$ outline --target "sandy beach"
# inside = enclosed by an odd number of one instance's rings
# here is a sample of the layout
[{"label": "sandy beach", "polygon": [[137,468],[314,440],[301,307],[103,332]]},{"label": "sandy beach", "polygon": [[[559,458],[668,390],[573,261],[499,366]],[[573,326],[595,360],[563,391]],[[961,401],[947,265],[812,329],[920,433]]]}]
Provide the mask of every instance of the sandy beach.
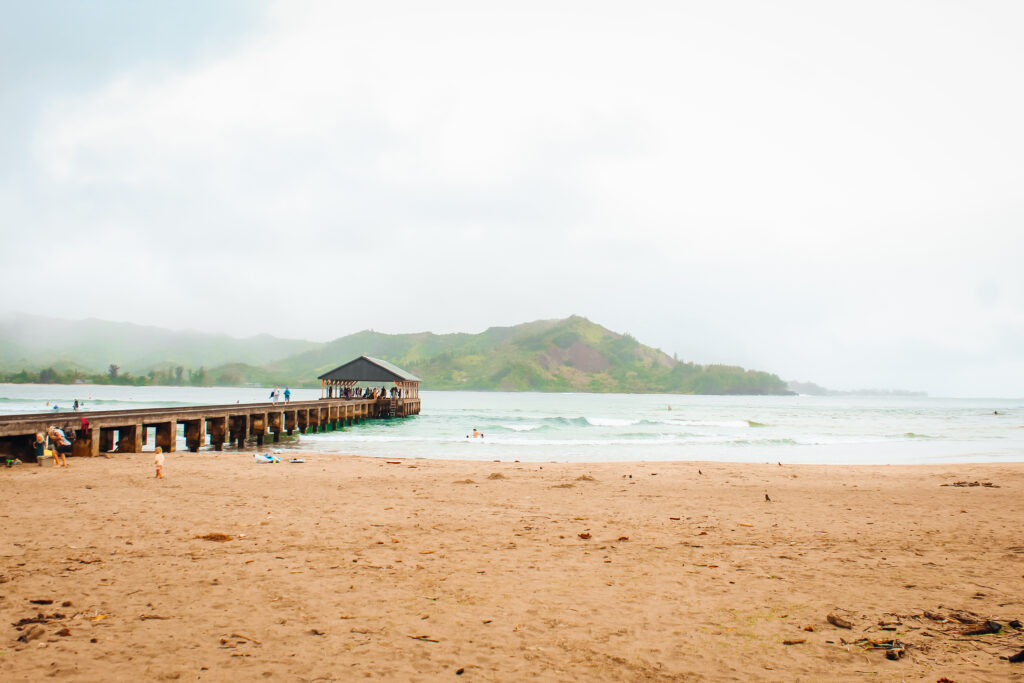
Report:
[{"label": "sandy beach", "polygon": [[[251,453],[168,454],[165,480],[153,479],[152,453],[76,460],[65,470],[24,465],[0,473],[4,533],[0,542],[0,611],[3,621],[0,667],[6,680],[410,680],[802,680],[1024,680],[1024,666],[1004,659],[1024,649],[1024,632],[1009,622],[1024,618],[1024,464],[881,467],[840,467],[703,463],[534,463],[383,459],[309,454],[304,464],[255,465]],[[1000,622],[996,634],[965,636],[988,620]],[[942,486],[957,482],[991,482],[993,486]]]}]

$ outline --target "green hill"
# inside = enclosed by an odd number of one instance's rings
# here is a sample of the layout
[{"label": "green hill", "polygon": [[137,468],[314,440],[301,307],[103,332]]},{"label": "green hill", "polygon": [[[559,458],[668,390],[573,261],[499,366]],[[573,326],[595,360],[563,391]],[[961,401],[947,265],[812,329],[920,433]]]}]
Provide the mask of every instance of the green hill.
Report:
[{"label": "green hill", "polygon": [[427,389],[508,390],[650,393],[747,394],[788,394],[786,384],[775,375],[731,366],[715,365],[703,366],[674,360],[667,354],[639,343],[632,336],[615,333],[582,317],[574,316],[563,320],[538,321],[510,327],[494,327],[478,335],[462,334],[437,335],[429,333],[391,335],[367,331],[344,337],[307,352],[270,364],[268,368],[274,376],[293,378],[313,378],[360,354],[383,358],[419,375]]},{"label": "green hill", "polygon": [[[576,315],[563,320],[543,320],[507,327],[494,327],[478,334],[385,334],[366,330],[326,343],[279,339],[266,335],[244,339],[193,332],[173,332],[156,328],[94,320],[68,321],[22,316],[14,322],[0,320],[0,378],[9,381],[72,381],[76,378],[137,384],[264,385],[318,386],[317,376],[359,355],[380,356],[422,377],[424,389],[722,394],[790,394],[786,384],[775,375],[732,366],[688,364]],[[121,374],[115,378],[106,372],[111,363],[119,365]]]}]

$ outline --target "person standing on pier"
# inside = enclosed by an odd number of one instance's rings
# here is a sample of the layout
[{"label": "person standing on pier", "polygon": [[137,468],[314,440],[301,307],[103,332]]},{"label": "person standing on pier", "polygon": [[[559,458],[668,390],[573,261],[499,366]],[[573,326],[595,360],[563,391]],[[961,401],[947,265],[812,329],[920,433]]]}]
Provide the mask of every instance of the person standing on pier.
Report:
[{"label": "person standing on pier", "polygon": [[270,396],[271,400],[274,404],[277,404],[280,398],[280,389],[278,384],[272,391]]},{"label": "person standing on pier", "polygon": [[283,394],[286,403],[290,403],[290,399],[291,395],[290,388],[286,387]]}]

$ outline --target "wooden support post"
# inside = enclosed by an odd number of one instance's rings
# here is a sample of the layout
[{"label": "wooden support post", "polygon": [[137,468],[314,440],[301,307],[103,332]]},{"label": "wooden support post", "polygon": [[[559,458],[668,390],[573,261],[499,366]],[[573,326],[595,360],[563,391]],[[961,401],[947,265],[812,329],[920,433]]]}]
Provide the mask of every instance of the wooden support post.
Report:
[{"label": "wooden support post", "polygon": [[269,429],[273,434],[273,442],[277,444],[280,440],[280,434],[283,429],[283,413],[278,412],[268,414]]},{"label": "wooden support post", "polygon": [[309,409],[302,409],[297,411],[296,420],[298,429],[301,434],[305,434],[309,423]]},{"label": "wooden support post", "polygon": [[211,443],[215,451],[222,451],[225,441],[230,442],[228,423],[228,417],[224,417],[208,418],[206,422],[210,437]]},{"label": "wooden support post", "polygon": [[99,434],[97,429],[90,429],[87,433],[76,436],[72,443],[72,455],[76,457],[95,457],[99,451]]},{"label": "wooden support post", "polygon": [[262,413],[249,416],[250,422],[250,435],[256,436],[257,445],[263,446],[267,425],[267,413]]},{"label": "wooden support post", "polygon": [[155,429],[155,446],[160,447],[165,453],[176,452],[177,430],[177,421],[173,421],[158,423]]},{"label": "wooden support post", "polygon": [[246,437],[249,430],[249,415],[237,415],[228,417],[229,423],[229,431],[232,443],[233,442],[239,450],[244,447]]},{"label": "wooden support post", "polygon": [[297,411],[286,411],[284,414],[285,423],[284,425],[287,435],[291,436],[296,428]]},{"label": "wooden support post", "polygon": [[196,452],[205,444],[205,421],[202,419],[184,421],[184,426],[186,445],[189,451]]},{"label": "wooden support post", "polygon": [[141,424],[136,424],[127,426],[117,427],[118,439],[117,452],[122,453],[134,453],[141,452],[143,443],[142,436],[143,428]]}]

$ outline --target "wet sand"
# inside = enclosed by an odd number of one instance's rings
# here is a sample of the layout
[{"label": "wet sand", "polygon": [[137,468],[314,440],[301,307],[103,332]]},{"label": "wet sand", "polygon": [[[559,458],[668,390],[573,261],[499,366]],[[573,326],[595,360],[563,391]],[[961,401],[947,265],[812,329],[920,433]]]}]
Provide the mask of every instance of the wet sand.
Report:
[{"label": "wet sand", "polygon": [[[5,680],[354,680],[736,680],[1024,680],[1024,666],[1000,658],[1024,649],[1024,632],[1007,625],[1024,617],[1024,464],[891,467],[838,467],[695,463],[542,464],[381,459],[309,454],[305,464],[256,465],[250,453],[168,454],[165,480],[153,479],[152,454],[71,460],[67,470],[24,465],[0,472],[0,576],[0,669]],[[965,636],[971,619],[996,619],[1004,629],[995,635]],[[905,645],[902,659],[888,660],[883,640]],[[940,486],[960,481],[992,482],[1000,488]],[[851,624],[850,630],[828,623],[829,613]]]}]

